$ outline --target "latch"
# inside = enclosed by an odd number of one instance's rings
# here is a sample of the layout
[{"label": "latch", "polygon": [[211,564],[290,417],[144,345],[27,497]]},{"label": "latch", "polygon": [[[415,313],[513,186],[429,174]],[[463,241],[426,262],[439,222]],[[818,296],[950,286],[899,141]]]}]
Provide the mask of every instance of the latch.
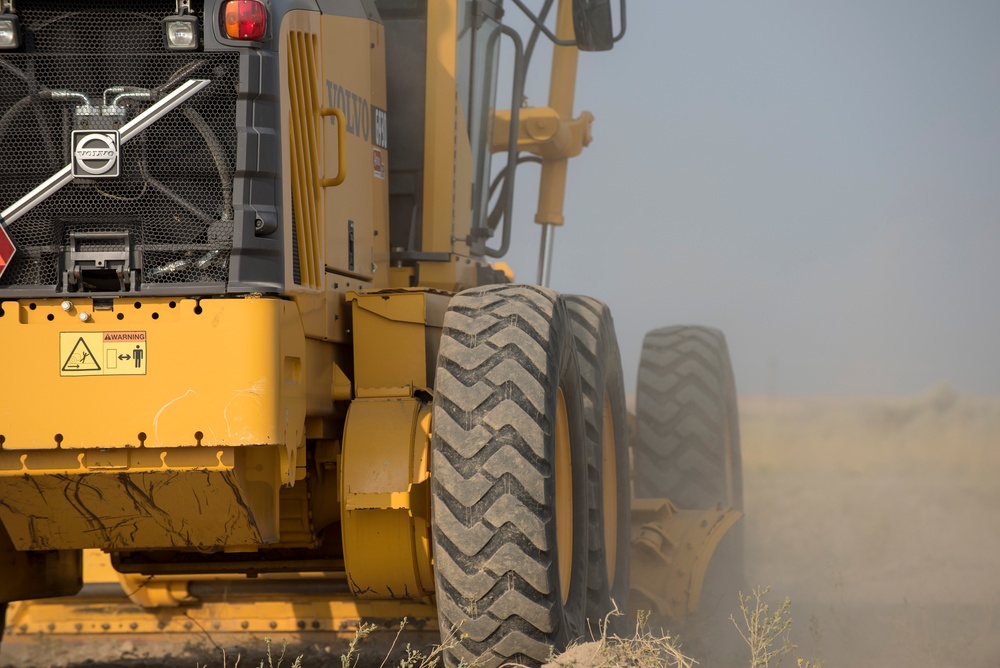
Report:
[{"label": "latch", "polygon": [[131,265],[131,239],[129,231],[114,231],[86,232],[70,231],[68,248],[64,252],[63,287],[68,292],[124,292],[137,290],[136,273]]}]

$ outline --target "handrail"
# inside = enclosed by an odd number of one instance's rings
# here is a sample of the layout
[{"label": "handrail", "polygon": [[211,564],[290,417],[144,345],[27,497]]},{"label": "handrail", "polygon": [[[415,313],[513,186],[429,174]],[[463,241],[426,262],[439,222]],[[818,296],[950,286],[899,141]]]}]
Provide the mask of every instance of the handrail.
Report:
[{"label": "handrail", "polygon": [[337,120],[338,142],[338,167],[337,176],[330,178],[321,178],[321,186],[325,188],[338,186],[344,182],[347,172],[346,147],[346,119],[344,114],[339,108],[331,107],[325,107],[320,110],[321,117],[335,116]]}]

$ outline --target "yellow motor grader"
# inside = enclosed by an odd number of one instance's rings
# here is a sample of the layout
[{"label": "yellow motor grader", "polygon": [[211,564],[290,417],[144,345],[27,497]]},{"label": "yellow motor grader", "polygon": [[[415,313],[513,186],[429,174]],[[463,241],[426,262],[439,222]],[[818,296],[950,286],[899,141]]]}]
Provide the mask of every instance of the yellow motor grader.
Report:
[{"label": "yellow motor grader", "polygon": [[[572,111],[579,51],[607,51],[625,31],[625,4],[598,0],[375,0],[0,0],[0,330],[4,381],[0,386],[0,606],[7,607],[0,662],[22,666],[191,654],[283,637],[304,647],[352,636],[363,623],[394,631],[405,617],[410,628],[448,637],[447,664],[538,663],[619,609],[647,609],[674,621],[707,611],[720,582],[739,575],[742,492],[734,386],[724,337],[714,329],[685,326],[655,330],[645,337],[633,419],[626,408],[619,349],[609,307],[590,297],[557,294],[545,285],[553,230],[562,223],[567,164],[590,142],[592,115]],[[539,285],[516,283],[498,259],[509,249],[516,167],[526,161],[541,162]],[[554,43],[548,107],[525,106],[524,80],[538,41]],[[527,39],[504,22],[505,12],[521,14]],[[500,70],[513,72],[510,90],[496,99]]]}]

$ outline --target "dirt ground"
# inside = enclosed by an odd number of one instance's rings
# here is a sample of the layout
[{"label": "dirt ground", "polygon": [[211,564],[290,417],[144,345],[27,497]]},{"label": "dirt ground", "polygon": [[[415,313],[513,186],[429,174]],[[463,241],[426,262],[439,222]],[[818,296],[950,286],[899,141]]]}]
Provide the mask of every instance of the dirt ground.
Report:
[{"label": "dirt ground", "polygon": [[773,604],[789,596],[793,621],[791,636],[799,657],[831,667],[960,666],[964,668],[1000,667],[1000,398],[965,396],[943,385],[919,397],[900,399],[803,399],[744,397],[740,403],[745,482],[747,570],[749,585],[770,585]]},{"label": "dirt ground", "polygon": [[[741,397],[740,404],[745,485],[747,585],[772,587],[768,600],[775,606],[787,596],[791,601],[791,640],[798,649],[781,664],[794,667],[797,656],[827,668],[950,668],[1000,668],[1000,487],[1000,399],[963,395],[941,386],[921,396],[906,398],[811,398]],[[367,648],[360,665],[380,666],[384,654]],[[735,628],[726,629],[737,646],[740,642]],[[311,656],[305,665],[328,665]],[[702,659],[700,666],[723,666]],[[685,650],[698,644],[685,642]]]}]

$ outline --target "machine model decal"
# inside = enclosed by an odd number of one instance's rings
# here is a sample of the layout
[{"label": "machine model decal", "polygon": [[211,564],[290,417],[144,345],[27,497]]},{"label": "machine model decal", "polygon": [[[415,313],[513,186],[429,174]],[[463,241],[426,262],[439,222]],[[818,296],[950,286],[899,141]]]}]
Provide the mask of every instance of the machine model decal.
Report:
[{"label": "machine model decal", "polygon": [[98,178],[114,178],[120,175],[120,137],[118,131],[109,131],[95,132],[74,130],[72,134],[72,144],[73,150],[72,173],[73,177]]},{"label": "machine model decal", "polygon": [[372,108],[372,125],[374,129],[374,134],[372,143],[381,148],[388,150],[387,115],[386,111],[373,105]]},{"label": "machine model decal", "polygon": [[146,375],[146,331],[130,331],[128,332],[60,332],[60,376],[123,375]]}]

